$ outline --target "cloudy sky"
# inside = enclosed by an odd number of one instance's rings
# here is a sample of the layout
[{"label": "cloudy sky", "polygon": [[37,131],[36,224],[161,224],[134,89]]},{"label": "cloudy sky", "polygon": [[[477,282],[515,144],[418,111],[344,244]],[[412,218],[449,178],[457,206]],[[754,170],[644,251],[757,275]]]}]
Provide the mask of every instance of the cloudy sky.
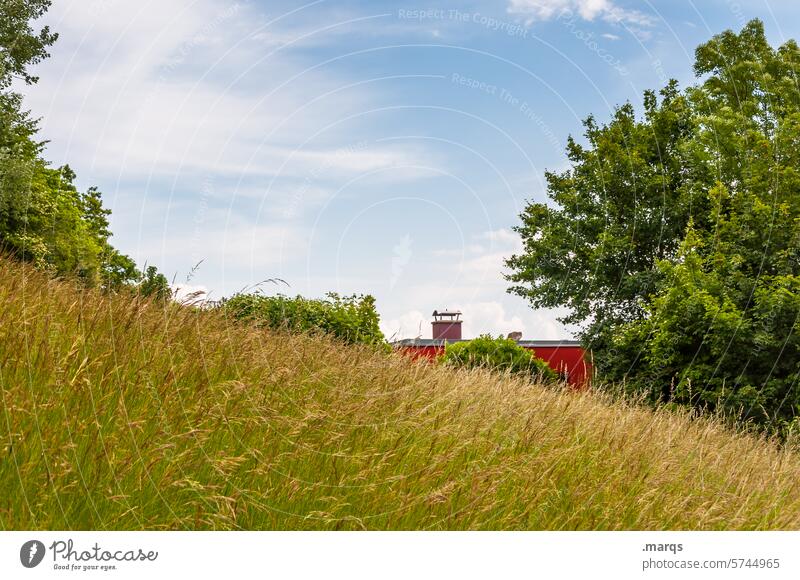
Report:
[{"label": "cloudy sky", "polygon": [[518,250],[517,216],[528,200],[546,200],[544,171],[565,169],[564,145],[568,135],[581,136],[581,120],[591,113],[602,121],[622,102],[640,103],[643,89],[661,87],[669,77],[690,84],[693,48],[713,34],[760,16],[774,45],[800,36],[800,11],[795,0],[709,1],[675,0],[471,0],[437,2],[210,0],[55,0],[47,20],[61,35],[48,61],[37,68],[41,83],[24,89],[28,106],[41,121],[53,165],[68,163],[77,172],[80,187],[99,186],[113,212],[114,244],[142,264],[153,264],[183,285],[195,263],[203,261],[187,285],[219,298],[276,276],[290,283],[284,293],[320,296],[328,291],[374,294],[387,337],[430,336],[429,314],[433,309],[458,308],[465,312],[464,336],[521,330],[527,338],[568,338],[571,330],[557,323],[558,312],[532,310],[522,299],[506,294],[502,260]]}]

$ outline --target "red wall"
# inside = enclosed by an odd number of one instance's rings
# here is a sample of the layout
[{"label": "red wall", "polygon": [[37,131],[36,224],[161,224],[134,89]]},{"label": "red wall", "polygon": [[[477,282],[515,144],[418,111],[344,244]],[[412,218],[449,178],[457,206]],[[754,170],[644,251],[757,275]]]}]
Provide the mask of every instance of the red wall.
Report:
[{"label": "red wall", "polygon": [[[587,386],[591,381],[591,365],[585,354],[583,349],[577,346],[559,346],[557,347],[541,347],[529,348],[538,357],[546,361],[551,368],[557,372],[567,374],[567,381],[570,385],[580,388]],[[443,352],[444,348],[437,346],[406,346],[399,349],[415,359],[423,359],[433,360]]]},{"label": "red wall", "polygon": [[462,336],[461,327],[463,322],[459,321],[432,321],[432,334],[434,339],[460,340]]},{"label": "red wall", "polygon": [[545,360],[552,369],[560,373],[566,373],[568,383],[577,387],[583,387],[588,385],[591,380],[591,368],[590,361],[586,360],[585,352],[581,347],[573,346],[566,347],[562,346],[559,347],[540,347],[530,348],[538,358]]}]

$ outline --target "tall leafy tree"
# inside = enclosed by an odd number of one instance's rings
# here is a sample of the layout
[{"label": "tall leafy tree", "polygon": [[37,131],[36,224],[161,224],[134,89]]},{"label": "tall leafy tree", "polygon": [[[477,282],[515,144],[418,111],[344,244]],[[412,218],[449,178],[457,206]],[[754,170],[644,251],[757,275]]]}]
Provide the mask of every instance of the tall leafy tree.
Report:
[{"label": "tall leafy tree", "polygon": [[10,90],[12,83],[16,80],[30,85],[37,82],[39,78],[30,73],[30,67],[37,64],[49,56],[47,50],[59,37],[46,26],[37,31],[33,29],[32,22],[44,15],[51,4],[51,0],[4,0],[0,5],[0,151],[4,151],[6,156],[10,153],[32,156],[39,152],[41,145],[32,140],[37,130],[36,124],[22,108],[22,100],[20,95]]},{"label": "tall leafy tree", "polygon": [[645,93],[645,117],[637,120],[633,105],[627,104],[617,109],[609,124],[601,125],[591,116],[584,121],[586,146],[569,137],[566,152],[573,167],[562,173],[547,172],[549,203],[531,203],[523,210],[521,225],[516,228],[524,242],[524,252],[507,260],[513,272],[508,278],[516,284],[509,290],[527,298],[537,307],[567,306],[570,312],[564,320],[569,323],[591,322],[585,337],[596,338],[604,328],[642,317],[643,299],[654,291],[657,283],[656,260],[675,254],[694,206],[700,203],[685,186],[686,180],[681,147],[693,130],[693,116],[687,97],[679,92],[674,81],[657,94]]},{"label": "tall leafy tree", "polygon": [[45,27],[35,33],[30,22],[43,15],[51,3],[47,0],[6,0],[0,4],[0,220],[4,220],[3,231],[18,224],[21,219],[26,199],[19,199],[32,179],[42,144],[36,141],[37,124],[22,107],[22,97],[10,89],[13,80],[18,80],[28,84],[35,83],[38,79],[30,73],[28,67],[37,63],[48,56],[47,49],[58,38]]},{"label": "tall leafy tree", "polygon": [[586,122],[588,147],[569,142],[571,170],[548,176],[551,204],[532,204],[525,210],[519,230],[525,244],[525,253],[510,258],[512,291],[527,297],[537,306],[569,306],[568,321],[583,323],[583,339],[593,350],[601,374],[662,401],[667,400],[725,412],[780,429],[791,428],[800,413],[800,345],[797,338],[800,307],[800,95],[797,78],[800,50],[793,40],[774,50],[767,42],[761,22],[754,19],[738,33],[726,31],[697,48],[694,70],[701,82],[679,93],[674,82],[667,85],[658,102],[652,92],[645,95],[645,116],[638,121],[629,105],[620,108],[610,123],[598,128],[592,119]]},{"label": "tall leafy tree", "polygon": [[29,73],[28,66],[37,64],[50,55],[46,51],[57,39],[58,35],[50,31],[49,27],[45,26],[35,32],[31,23],[44,15],[51,5],[51,0],[4,0],[0,7],[0,88],[7,88],[13,76],[19,78],[29,84],[36,82],[37,78]]},{"label": "tall leafy tree", "polygon": [[47,26],[36,29],[33,23],[46,13],[51,4],[50,0],[4,0],[0,5],[0,246],[22,260],[30,261],[57,274],[76,276],[89,285],[99,285],[110,290],[117,290],[127,286],[138,285],[142,293],[165,296],[169,290],[165,277],[150,269],[145,273],[139,272],[131,259],[115,249],[110,243],[109,210],[103,206],[101,193],[96,187],[80,193],[74,184],[76,176],[70,167],[51,168],[42,156],[44,142],[37,140],[38,124],[23,107],[21,96],[13,90],[13,83],[33,84],[39,81],[30,68],[49,56],[48,49],[58,38]]}]

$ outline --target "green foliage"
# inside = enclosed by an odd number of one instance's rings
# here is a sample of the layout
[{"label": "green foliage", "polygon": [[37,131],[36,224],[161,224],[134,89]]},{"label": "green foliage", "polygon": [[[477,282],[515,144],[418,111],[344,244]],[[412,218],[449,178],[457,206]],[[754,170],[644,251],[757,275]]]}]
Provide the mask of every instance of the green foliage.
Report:
[{"label": "green foliage", "polygon": [[797,340],[800,316],[800,98],[795,73],[800,62],[800,50],[793,40],[774,50],[767,43],[761,22],[753,20],[738,34],[727,30],[696,49],[695,69],[703,82],[680,93],[673,81],[662,91],[659,103],[651,92],[645,95],[645,117],[636,121],[630,104],[619,109],[610,123],[598,128],[591,118],[586,122],[589,145],[586,149],[570,141],[569,152],[573,167],[562,174],[548,174],[552,205],[532,204],[523,214],[520,228],[526,253],[510,258],[512,291],[527,297],[537,306],[568,306],[568,322],[585,322],[583,339],[594,352],[597,369],[606,380],[624,381],[630,390],[649,393],[654,400],[677,402],[740,417],[780,432],[788,429],[800,414],[800,345]]},{"label": "green foliage", "polygon": [[158,272],[157,268],[151,265],[147,267],[145,271],[141,274],[139,283],[137,287],[140,294],[147,297],[152,297],[158,300],[166,300],[172,296],[172,292],[167,279],[162,273]]},{"label": "green foliage", "polygon": [[238,294],[222,302],[222,309],[237,320],[244,320],[275,329],[287,330],[293,332],[322,332],[336,337],[348,343],[362,343],[387,347],[385,338],[379,327],[379,316],[375,307],[375,299],[369,295],[355,295],[343,297],[335,293],[328,293],[326,299],[310,299],[299,296],[292,298],[283,295],[269,296],[258,294]]},{"label": "green foliage", "polygon": [[658,276],[654,269],[656,261],[671,254],[678,247],[692,207],[696,205],[691,193],[682,188],[682,159],[679,154],[679,144],[692,127],[690,109],[685,96],[679,93],[675,83],[670,83],[661,93],[660,102],[652,92],[645,95],[646,117],[638,121],[630,104],[619,107],[609,125],[599,126],[591,116],[584,123],[588,146],[582,146],[570,137],[566,151],[573,167],[560,174],[548,172],[546,176],[551,204],[531,203],[521,215],[522,225],[516,228],[524,244],[524,253],[510,258],[512,292],[528,298],[535,307],[569,307],[570,313],[565,320],[568,324],[592,320],[592,329],[637,318],[642,314],[640,299],[654,291]]},{"label": "green foliage", "polygon": [[35,83],[38,79],[29,73],[28,66],[37,64],[48,56],[47,48],[55,42],[58,35],[50,32],[49,27],[44,27],[37,32],[32,29],[31,22],[43,16],[51,4],[51,0],[4,0],[0,5],[0,90],[6,89],[15,77],[29,84]]},{"label": "green foliage", "polygon": [[33,165],[28,186],[21,184],[3,196],[3,204],[0,210],[0,232],[6,244],[17,256],[58,273],[73,272],[88,282],[93,282],[99,270],[101,240],[93,235],[83,213],[83,197],[73,186],[74,175],[68,167],[55,170],[48,168],[38,159]]},{"label": "green foliage", "polygon": [[765,425],[778,432],[787,431],[800,414],[800,397],[797,386],[800,368],[800,337],[798,326],[800,318],[800,276],[765,273],[753,279],[741,279],[736,283],[738,266],[724,254],[706,251],[700,237],[691,228],[676,263],[665,261],[658,265],[664,276],[660,291],[648,305],[648,317],[620,328],[611,343],[619,354],[614,362],[628,367],[610,367],[614,375],[626,378],[630,386],[646,392],[655,400],[682,403]]},{"label": "green foliage", "polygon": [[488,335],[482,335],[477,338],[467,341],[450,343],[445,346],[445,351],[441,358],[443,363],[455,366],[469,368],[481,367],[504,372],[529,376],[536,380],[555,380],[558,376],[543,360],[534,356],[532,352],[520,346],[513,340],[500,336],[496,339]]},{"label": "green foliage", "polygon": [[6,249],[19,258],[31,262],[56,274],[76,276],[89,286],[100,285],[109,289],[116,289],[136,281],[139,275],[132,260],[111,247],[107,216],[111,213],[102,206],[101,194],[95,187],[82,194],[74,185],[75,175],[68,166],[57,169],[48,168],[43,160],[36,158],[31,161],[7,156],[0,158],[0,241]]},{"label": "green foliage", "polygon": [[54,169],[41,157],[43,143],[36,141],[38,125],[22,107],[22,97],[8,88],[14,78],[30,84],[38,80],[28,69],[48,56],[47,49],[58,37],[46,27],[34,32],[31,22],[42,16],[50,5],[50,0],[5,0],[0,6],[0,247],[20,259],[31,262],[53,274],[76,277],[89,286],[100,286],[108,290],[118,290],[141,283],[145,291],[163,294],[166,280],[158,279],[155,273],[139,273],[131,259],[117,251],[109,242],[111,235],[108,219],[111,211],[103,207],[101,194],[95,187],[80,193],[75,186],[76,174],[67,166]]}]

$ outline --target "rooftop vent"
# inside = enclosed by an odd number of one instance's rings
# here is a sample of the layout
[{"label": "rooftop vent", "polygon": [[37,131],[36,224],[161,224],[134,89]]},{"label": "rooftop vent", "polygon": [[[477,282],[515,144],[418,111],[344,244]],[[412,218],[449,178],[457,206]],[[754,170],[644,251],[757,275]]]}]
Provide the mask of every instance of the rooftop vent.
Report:
[{"label": "rooftop vent", "polygon": [[461,311],[437,311],[435,310],[432,315],[433,316],[432,327],[432,339],[460,340],[462,336],[461,327],[462,322],[460,319]]}]

